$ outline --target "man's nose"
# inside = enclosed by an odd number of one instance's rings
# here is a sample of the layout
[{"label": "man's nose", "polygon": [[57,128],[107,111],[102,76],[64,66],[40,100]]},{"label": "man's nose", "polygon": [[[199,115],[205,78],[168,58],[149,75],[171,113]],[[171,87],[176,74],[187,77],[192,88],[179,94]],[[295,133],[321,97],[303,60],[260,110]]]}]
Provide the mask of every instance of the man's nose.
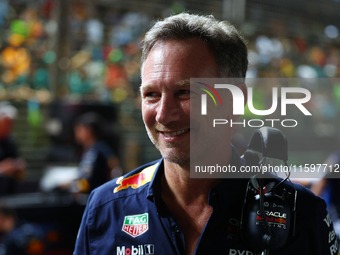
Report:
[{"label": "man's nose", "polygon": [[180,102],[179,102],[173,98],[166,96],[162,96],[160,103],[157,109],[156,120],[157,122],[165,125],[171,122],[176,121],[180,119],[181,110],[181,106]]}]

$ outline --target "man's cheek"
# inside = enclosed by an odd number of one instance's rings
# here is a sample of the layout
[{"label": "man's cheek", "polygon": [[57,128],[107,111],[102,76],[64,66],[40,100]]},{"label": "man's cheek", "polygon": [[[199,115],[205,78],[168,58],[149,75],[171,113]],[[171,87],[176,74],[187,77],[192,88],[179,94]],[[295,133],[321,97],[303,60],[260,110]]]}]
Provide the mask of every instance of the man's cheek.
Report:
[{"label": "man's cheek", "polygon": [[142,112],[142,118],[145,124],[147,122],[150,114],[148,110],[148,107],[146,105],[142,104],[142,110],[141,108]]}]

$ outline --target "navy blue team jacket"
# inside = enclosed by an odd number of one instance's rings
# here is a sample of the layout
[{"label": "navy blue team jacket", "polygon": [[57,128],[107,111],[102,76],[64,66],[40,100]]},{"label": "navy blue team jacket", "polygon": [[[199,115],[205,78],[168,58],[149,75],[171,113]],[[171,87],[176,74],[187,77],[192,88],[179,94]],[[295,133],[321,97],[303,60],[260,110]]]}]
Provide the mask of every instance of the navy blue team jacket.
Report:
[{"label": "navy blue team jacket", "polygon": [[[89,197],[77,238],[74,255],[144,255],[155,254],[160,255],[185,254],[185,246],[183,233],[175,218],[171,215],[161,198],[161,177],[164,170],[162,159],[142,166],[122,177],[111,181],[94,190]],[[209,195],[209,204],[213,207],[213,212],[199,238],[194,254],[215,255],[223,254],[234,255],[251,255],[256,253],[250,250],[242,240],[239,226],[243,201],[248,180],[244,179],[225,179],[216,187],[212,189]],[[290,236],[283,248],[270,252],[270,254],[283,255],[293,254],[302,255],[328,255],[338,254],[338,242],[329,216],[324,201],[300,185],[295,185],[298,192],[296,224],[296,234],[294,238]],[[237,166],[242,164],[241,160],[235,152],[231,163]]]}]

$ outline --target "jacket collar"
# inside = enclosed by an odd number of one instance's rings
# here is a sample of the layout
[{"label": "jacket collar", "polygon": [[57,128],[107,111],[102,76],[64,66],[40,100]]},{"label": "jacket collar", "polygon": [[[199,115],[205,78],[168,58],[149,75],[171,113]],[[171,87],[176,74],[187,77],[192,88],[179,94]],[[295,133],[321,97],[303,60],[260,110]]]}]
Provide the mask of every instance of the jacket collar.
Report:
[{"label": "jacket collar", "polygon": [[[214,209],[228,210],[236,204],[242,202],[244,197],[245,191],[248,181],[248,179],[239,179],[231,178],[229,179],[224,179],[215,187],[210,191],[209,198],[209,203]],[[154,175],[149,186],[147,194],[148,199],[156,205],[157,211],[160,216],[165,217],[169,215],[165,204],[161,197],[161,179],[164,173],[164,158],[160,159]],[[244,159],[241,159],[233,145],[232,145],[232,157],[230,163],[231,166],[235,166],[238,170],[242,165],[246,165]]]}]

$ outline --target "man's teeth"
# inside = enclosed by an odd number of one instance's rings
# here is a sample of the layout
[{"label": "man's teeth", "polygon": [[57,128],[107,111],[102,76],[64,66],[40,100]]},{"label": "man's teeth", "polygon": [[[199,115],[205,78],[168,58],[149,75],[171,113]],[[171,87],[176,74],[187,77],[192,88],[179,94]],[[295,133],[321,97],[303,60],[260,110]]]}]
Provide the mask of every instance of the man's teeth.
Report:
[{"label": "man's teeth", "polygon": [[190,129],[186,129],[184,130],[183,130],[171,133],[164,133],[165,136],[170,137],[176,136],[186,132]]}]

